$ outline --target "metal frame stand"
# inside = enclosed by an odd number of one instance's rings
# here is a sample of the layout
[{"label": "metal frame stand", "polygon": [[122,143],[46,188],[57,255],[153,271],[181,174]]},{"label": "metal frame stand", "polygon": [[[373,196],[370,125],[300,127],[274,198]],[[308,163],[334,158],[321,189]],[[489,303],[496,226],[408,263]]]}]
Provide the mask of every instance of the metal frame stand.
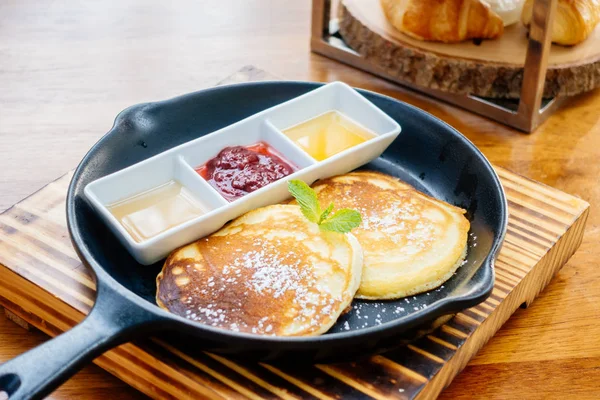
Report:
[{"label": "metal frame stand", "polygon": [[454,94],[417,86],[389,75],[383,69],[372,63],[346,45],[338,32],[337,18],[331,18],[331,0],[312,0],[311,50],[314,52],[395,82],[443,101],[463,108],[528,133],[533,131],[556,110],[564,98],[542,99],[547,67],[548,56],[551,45],[551,28],[558,0],[535,0],[524,69],[523,82],[520,99],[511,100],[484,98],[475,96]]}]

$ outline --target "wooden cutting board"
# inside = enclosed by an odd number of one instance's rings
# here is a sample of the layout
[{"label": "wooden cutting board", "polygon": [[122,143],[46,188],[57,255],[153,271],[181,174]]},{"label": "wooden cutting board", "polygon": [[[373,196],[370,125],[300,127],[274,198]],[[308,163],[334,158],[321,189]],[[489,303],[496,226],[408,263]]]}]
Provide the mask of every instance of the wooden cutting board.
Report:
[{"label": "wooden cutting board", "polygon": [[[192,399],[203,398],[282,398],[286,399],[305,398],[337,399],[346,398],[406,399],[435,397],[455,377],[519,306],[530,304],[580,245],[589,209],[585,201],[517,175],[501,168],[496,168],[506,191],[509,207],[509,224],[505,242],[496,263],[496,281],[493,293],[484,303],[459,313],[434,331],[399,349],[361,362],[296,368],[245,362],[235,362],[220,356],[206,353],[186,354],[157,339],[147,339],[123,345],[96,359],[95,363],[137,389],[154,398]],[[91,274],[81,263],[71,245],[66,226],[65,196],[72,174],[68,173],[12,207],[0,216],[0,303],[14,321],[25,327],[33,326],[52,336],[67,330],[82,320],[93,304],[95,286]],[[266,72],[247,66],[223,83],[271,79]]]},{"label": "wooden cutting board", "polygon": [[[507,27],[501,37],[495,40],[471,41],[450,44],[437,42],[425,42],[410,37],[395,29],[386,18],[379,0],[342,0],[340,7],[339,29],[345,43],[375,64],[385,69],[389,75],[422,87],[461,94],[471,94],[486,97],[499,97],[518,98],[520,94],[528,42],[527,29],[519,22]],[[553,97],[559,95],[573,95],[600,87],[600,25],[580,44],[573,46],[552,45],[549,55],[544,97]]]}]

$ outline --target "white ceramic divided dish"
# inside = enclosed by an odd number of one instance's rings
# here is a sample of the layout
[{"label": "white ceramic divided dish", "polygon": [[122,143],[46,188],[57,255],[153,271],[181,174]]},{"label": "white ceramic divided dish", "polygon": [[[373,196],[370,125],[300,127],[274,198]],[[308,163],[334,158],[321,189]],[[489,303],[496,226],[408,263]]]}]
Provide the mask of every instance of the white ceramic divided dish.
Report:
[{"label": "white ceramic divided dish", "polygon": [[[88,184],[84,191],[86,198],[105,221],[113,232],[138,262],[145,265],[151,264],[167,256],[172,250],[214,232],[230,220],[256,208],[278,203],[288,199],[287,180],[300,179],[311,185],[316,180],[348,172],[378,157],[400,133],[400,126],[393,120],[352,88],[342,82],[334,82],[301,96],[258,113],[234,124],[176,147],[160,154]],[[297,169],[293,174],[231,202],[226,200],[194,170],[216,156],[225,147],[239,145],[251,145],[261,141],[266,142]],[[159,186],[174,179],[187,188],[206,209],[207,213],[167,230],[143,242],[136,242],[106,207],[111,204]],[[286,129],[329,111],[339,111],[375,134],[373,138],[322,161],[317,161],[281,132]]]}]

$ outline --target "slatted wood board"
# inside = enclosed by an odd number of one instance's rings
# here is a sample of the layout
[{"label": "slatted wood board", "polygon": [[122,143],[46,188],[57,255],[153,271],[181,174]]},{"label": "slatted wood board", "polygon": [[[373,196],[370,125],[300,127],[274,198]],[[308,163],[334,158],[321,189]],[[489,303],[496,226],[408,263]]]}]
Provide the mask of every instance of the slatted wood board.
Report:
[{"label": "slatted wood board", "polygon": [[[148,339],[123,345],[98,358],[95,363],[139,390],[154,398],[211,398],[282,398],[286,399],[303,398],[375,398],[379,399],[432,398],[439,394],[520,305],[530,304],[580,245],[589,208],[585,201],[522,177],[501,168],[496,168],[506,191],[509,205],[509,225],[506,239],[496,264],[496,283],[491,297],[483,303],[458,314],[433,332],[397,350],[356,363],[326,365],[298,368],[234,362],[220,356],[206,353],[188,355],[157,339]],[[32,325],[53,336],[73,327],[88,313],[93,303],[95,286],[90,273],[83,267],[71,245],[66,226],[65,199],[68,184],[73,174],[69,173],[12,207],[0,216],[0,303],[11,317],[25,327]],[[265,79],[269,75],[253,68],[244,68],[228,81]]]}]

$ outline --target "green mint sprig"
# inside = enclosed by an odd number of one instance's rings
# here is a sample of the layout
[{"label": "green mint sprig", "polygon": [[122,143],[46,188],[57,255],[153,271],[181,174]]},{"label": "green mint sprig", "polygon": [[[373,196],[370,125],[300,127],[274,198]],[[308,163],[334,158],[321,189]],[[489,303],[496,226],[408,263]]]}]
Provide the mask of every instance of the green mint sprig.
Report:
[{"label": "green mint sprig", "polygon": [[334,206],[331,202],[326,209],[322,211],[315,191],[304,182],[300,180],[290,180],[288,183],[288,189],[291,194],[297,201],[304,216],[310,221],[317,224],[321,230],[342,233],[346,233],[359,226],[362,221],[361,215],[358,211],[350,209],[341,209],[331,214]]}]

